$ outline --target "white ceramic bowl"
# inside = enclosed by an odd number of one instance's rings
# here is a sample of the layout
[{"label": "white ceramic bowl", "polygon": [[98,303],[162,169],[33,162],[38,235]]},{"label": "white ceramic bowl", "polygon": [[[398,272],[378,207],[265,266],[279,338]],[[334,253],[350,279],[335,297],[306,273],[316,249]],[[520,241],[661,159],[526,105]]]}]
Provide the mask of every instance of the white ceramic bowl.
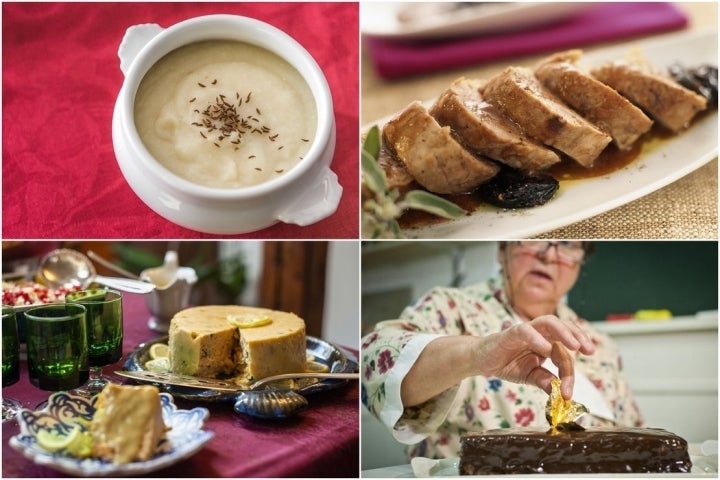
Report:
[{"label": "white ceramic bowl", "polygon": [[[308,52],[290,36],[269,24],[246,17],[230,15],[210,15],[189,19],[165,29],[155,24],[136,25],[128,29],[119,48],[120,66],[125,78],[115,105],[112,130],[115,154],[120,168],[129,185],[142,201],[161,216],[181,226],[206,233],[235,234],[256,231],[279,222],[306,225],[314,223],[332,214],[337,208],[342,192],[336,176],[329,168],[335,149],[335,125],[331,93],[322,71]],[[315,100],[318,122],[315,138],[303,160],[286,174],[259,185],[243,188],[220,189],[195,184],[174,174],[154,159],[142,142],[134,122],[134,101],[139,84],[148,70],[167,53],[187,44],[214,39],[242,41],[264,48],[282,57],[298,71],[308,84]]]}]

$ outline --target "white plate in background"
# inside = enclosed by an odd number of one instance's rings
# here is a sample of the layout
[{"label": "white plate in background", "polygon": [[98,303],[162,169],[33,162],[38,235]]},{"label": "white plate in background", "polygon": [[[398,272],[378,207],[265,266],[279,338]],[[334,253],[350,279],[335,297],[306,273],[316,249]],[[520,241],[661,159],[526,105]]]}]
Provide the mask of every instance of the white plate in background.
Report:
[{"label": "white plate in background", "polygon": [[[363,34],[382,37],[403,39],[420,38],[445,38],[510,31],[550,23],[569,17],[587,8],[593,3],[563,2],[556,3],[508,2],[478,2],[474,5],[464,2],[360,2],[360,29]],[[401,21],[400,16],[412,16],[408,21]]]}]

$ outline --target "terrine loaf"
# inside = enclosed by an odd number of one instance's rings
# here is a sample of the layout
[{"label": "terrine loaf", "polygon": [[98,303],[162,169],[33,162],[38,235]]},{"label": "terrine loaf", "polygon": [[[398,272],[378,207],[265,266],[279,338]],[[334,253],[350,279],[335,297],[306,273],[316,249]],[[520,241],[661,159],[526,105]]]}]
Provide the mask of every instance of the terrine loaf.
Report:
[{"label": "terrine loaf", "polygon": [[172,318],[169,331],[169,354],[170,368],[173,373],[209,378],[236,378],[238,383],[246,383],[277,374],[305,371],[307,360],[305,322],[295,314],[267,309],[239,306],[204,306],[186,309],[178,313]]},{"label": "terrine loaf", "polygon": [[610,136],[600,130],[566,105],[549,90],[543,86],[530,69],[522,67],[508,67],[504,71],[488,80],[482,92],[483,96],[523,129],[530,136],[567,154],[585,167],[590,167],[611,140]]},{"label": "terrine loaf", "polygon": [[153,457],[161,440],[165,437],[166,428],[162,416],[162,407],[158,388],[154,386],[123,386],[110,383],[97,395],[96,410],[91,422],[90,429],[92,440],[92,456],[118,464],[123,464],[135,461],[147,461]]},{"label": "terrine loaf", "polygon": [[463,148],[453,135],[449,127],[442,127],[427,111],[423,105],[418,102],[413,102],[402,112],[383,127],[384,142],[402,163],[413,178],[429,191],[441,194],[455,194],[471,191],[497,174],[500,168],[492,161],[484,157],[474,155]]},{"label": "terrine loaf", "polygon": [[664,75],[656,74],[649,66],[641,64],[634,64],[619,60],[591,70],[592,75],[600,81],[616,90],[630,101],[647,112],[665,126],[675,133],[687,127],[694,116],[699,112],[707,108],[707,99],[684,87],[672,79]]},{"label": "terrine loaf", "polygon": [[655,473],[690,472],[691,466],[687,442],[678,436],[662,429],[620,428],[602,428],[574,431],[555,431],[511,428],[486,431],[482,433],[469,433],[461,436],[460,475],[548,473],[552,474],[597,473]]},{"label": "terrine loaf", "polygon": [[535,71],[535,75],[544,85],[564,102],[603,131],[610,135],[618,148],[622,150],[629,150],[641,136],[650,130],[653,122],[637,107],[615,90],[594,78],[576,65],[583,52],[579,50],[572,50],[556,54],[544,60]]}]

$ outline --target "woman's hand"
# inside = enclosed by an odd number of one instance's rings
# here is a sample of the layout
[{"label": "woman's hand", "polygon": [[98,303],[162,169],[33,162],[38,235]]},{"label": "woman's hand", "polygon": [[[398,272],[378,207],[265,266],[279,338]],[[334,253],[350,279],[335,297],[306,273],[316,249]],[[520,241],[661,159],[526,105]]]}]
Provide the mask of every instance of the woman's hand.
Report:
[{"label": "woman's hand", "polygon": [[545,359],[549,358],[558,366],[562,393],[565,399],[571,399],[574,382],[574,370],[573,359],[568,350],[590,354],[594,352],[594,346],[588,337],[573,323],[560,321],[556,316],[547,315],[513,326],[502,332],[482,337],[470,335],[461,335],[442,337],[434,340],[427,345],[403,380],[401,387],[401,396],[404,406],[417,405],[433,397],[470,376],[481,375],[500,378],[518,383],[527,383],[535,385],[550,393],[553,374],[541,366]]},{"label": "woman's hand", "polygon": [[494,376],[514,382],[536,385],[550,394],[553,374],[543,367],[542,363],[548,358],[558,367],[562,395],[566,400],[571,398],[574,385],[574,370],[573,357],[568,351],[579,351],[585,354],[593,354],[594,346],[588,337],[573,322],[563,321],[552,315],[538,317],[531,321],[515,325],[502,332],[483,337],[474,353],[474,361],[483,376]]}]

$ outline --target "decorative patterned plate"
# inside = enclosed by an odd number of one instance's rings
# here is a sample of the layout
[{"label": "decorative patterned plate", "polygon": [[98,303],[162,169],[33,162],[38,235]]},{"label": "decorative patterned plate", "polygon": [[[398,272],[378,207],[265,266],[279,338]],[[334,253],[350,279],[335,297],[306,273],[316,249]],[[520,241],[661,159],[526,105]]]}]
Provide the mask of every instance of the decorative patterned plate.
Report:
[{"label": "decorative patterned plate", "polygon": [[[314,356],[316,361],[325,365],[333,373],[350,373],[358,371],[358,366],[356,362],[348,357],[342,349],[328,342],[311,336],[307,336],[307,354]],[[235,401],[238,394],[212,390],[208,390],[168,385],[160,383],[148,382],[180,399],[195,401],[224,402]],[[129,355],[124,365],[124,369],[130,371],[147,371],[144,365],[150,359],[149,352],[151,345],[158,343],[167,343],[169,337],[165,336],[139,345]],[[346,384],[349,380],[339,379],[330,379],[319,381],[310,379],[306,380],[298,380],[298,392],[303,396],[336,388]]]},{"label": "decorative patterned plate", "polygon": [[77,459],[61,452],[52,453],[39,446],[35,436],[41,429],[68,433],[78,424],[83,430],[86,427],[76,421],[82,419],[89,421],[94,414],[96,397],[89,399],[64,392],[56,392],[49,397],[47,406],[43,409],[35,412],[23,409],[17,418],[22,432],[11,438],[8,444],[34,462],[68,474],[87,477],[97,477],[142,475],[171,465],[195,454],[213,437],[214,433],[202,430],[203,425],[209,414],[207,409],[198,407],[188,410],[178,410],[173,401],[172,396],[166,393],[160,393],[164,423],[170,428],[166,439],[161,442],[155,456],[150,460],[119,465],[98,459]]}]

